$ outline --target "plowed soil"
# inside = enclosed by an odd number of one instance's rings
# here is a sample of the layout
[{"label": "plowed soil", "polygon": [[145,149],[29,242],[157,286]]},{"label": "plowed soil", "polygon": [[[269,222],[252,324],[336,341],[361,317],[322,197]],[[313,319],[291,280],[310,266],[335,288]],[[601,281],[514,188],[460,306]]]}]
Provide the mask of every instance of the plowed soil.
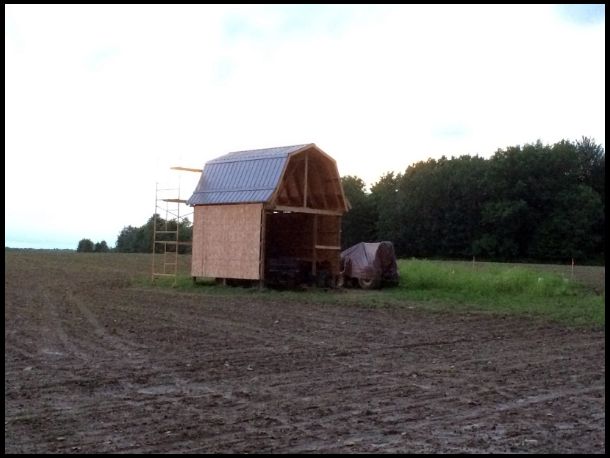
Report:
[{"label": "plowed soil", "polygon": [[605,330],[576,329],[538,321],[476,313],[436,313],[420,311],[415,303],[392,307],[278,302],[262,295],[208,295],[132,286],[128,280],[137,268],[147,269],[138,255],[93,255],[6,251],[5,258],[5,453],[170,453],[390,452],[395,453],[448,452],[605,453]]}]

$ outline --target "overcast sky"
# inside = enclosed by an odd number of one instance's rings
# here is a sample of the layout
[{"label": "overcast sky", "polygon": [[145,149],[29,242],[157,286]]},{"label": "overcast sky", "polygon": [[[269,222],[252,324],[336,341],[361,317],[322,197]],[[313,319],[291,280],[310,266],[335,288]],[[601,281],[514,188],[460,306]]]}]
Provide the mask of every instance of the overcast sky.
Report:
[{"label": "overcast sky", "polygon": [[[541,140],[545,143],[591,137],[605,147],[605,5],[420,6],[408,5],[365,6],[321,5],[248,6],[234,5],[5,5],[5,246],[75,249],[81,237],[114,245],[119,232],[126,225],[142,226],[154,211],[155,183],[174,186],[179,174],[168,171],[170,166],[202,167],[206,161],[231,151],[313,143],[337,160],[340,175],[358,175],[370,186],[388,171],[403,172],[410,164],[429,158],[467,154],[489,157],[499,148]],[[183,199],[192,193],[199,175],[183,173],[180,183]]]}]

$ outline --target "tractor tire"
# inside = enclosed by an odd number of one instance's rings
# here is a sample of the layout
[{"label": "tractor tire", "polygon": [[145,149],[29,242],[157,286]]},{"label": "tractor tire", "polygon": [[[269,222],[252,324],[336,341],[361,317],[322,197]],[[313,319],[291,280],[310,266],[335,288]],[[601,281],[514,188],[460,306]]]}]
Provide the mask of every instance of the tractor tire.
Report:
[{"label": "tractor tire", "polygon": [[366,290],[379,288],[381,284],[381,280],[379,277],[375,276],[376,277],[366,278],[359,278],[358,281],[359,284],[362,289]]},{"label": "tractor tire", "polygon": [[335,283],[335,288],[343,288],[345,285],[345,278],[343,274],[339,274],[336,278]]}]

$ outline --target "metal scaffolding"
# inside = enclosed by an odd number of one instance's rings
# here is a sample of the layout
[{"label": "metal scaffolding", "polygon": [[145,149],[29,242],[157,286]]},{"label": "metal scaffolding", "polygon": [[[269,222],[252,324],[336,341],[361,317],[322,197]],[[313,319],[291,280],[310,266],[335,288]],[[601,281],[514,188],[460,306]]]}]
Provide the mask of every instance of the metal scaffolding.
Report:
[{"label": "metal scaffolding", "polygon": [[[179,270],[179,246],[184,245],[189,245],[193,242],[180,240],[180,228],[192,213],[186,206],[186,200],[181,198],[179,181],[177,187],[165,188],[160,188],[156,182],[155,199],[155,209],[153,219],[153,238],[151,278],[152,282],[161,277],[174,277],[173,285],[176,285]],[[197,172],[201,173],[201,169],[181,167],[171,167],[171,170]]]}]

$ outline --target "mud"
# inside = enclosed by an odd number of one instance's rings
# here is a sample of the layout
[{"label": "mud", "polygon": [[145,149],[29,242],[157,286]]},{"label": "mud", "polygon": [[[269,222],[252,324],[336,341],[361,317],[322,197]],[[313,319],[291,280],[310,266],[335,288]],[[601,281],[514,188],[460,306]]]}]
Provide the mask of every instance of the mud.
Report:
[{"label": "mud", "polygon": [[130,286],[126,263],[102,269],[65,255],[41,259],[35,255],[5,254],[5,453],[267,453],[354,453],[358,452],[431,453],[605,453],[605,330],[575,329],[538,321],[474,313],[435,313],[420,311],[415,303],[397,307],[304,304],[255,295],[209,295]]}]

